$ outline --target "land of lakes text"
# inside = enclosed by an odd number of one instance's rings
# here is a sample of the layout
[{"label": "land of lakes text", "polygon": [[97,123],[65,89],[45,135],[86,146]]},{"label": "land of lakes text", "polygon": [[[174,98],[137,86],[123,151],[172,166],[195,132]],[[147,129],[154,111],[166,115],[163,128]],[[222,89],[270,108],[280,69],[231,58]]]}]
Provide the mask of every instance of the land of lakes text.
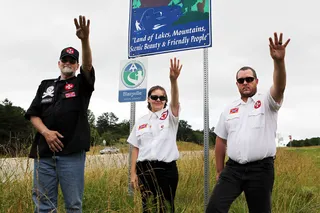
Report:
[{"label": "land of lakes text", "polygon": [[151,42],[154,40],[165,39],[167,39],[176,36],[182,36],[190,34],[205,32],[205,27],[197,27],[187,29],[179,30],[175,30],[171,33],[169,32],[153,33],[150,35],[146,35],[142,37],[132,37],[133,43],[137,43],[141,42],[145,43],[146,41]]},{"label": "land of lakes text", "polygon": [[171,38],[166,40],[167,41],[152,43],[148,43],[140,44],[136,46],[130,46],[130,51],[138,51],[152,49],[158,49],[172,46],[183,45],[187,45],[190,43],[200,43],[198,44],[205,42],[207,39],[209,34],[208,33],[206,34],[202,33],[204,34],[197,36],[183,36],[182,38],[180,37],[179,39],[175,38]]}]

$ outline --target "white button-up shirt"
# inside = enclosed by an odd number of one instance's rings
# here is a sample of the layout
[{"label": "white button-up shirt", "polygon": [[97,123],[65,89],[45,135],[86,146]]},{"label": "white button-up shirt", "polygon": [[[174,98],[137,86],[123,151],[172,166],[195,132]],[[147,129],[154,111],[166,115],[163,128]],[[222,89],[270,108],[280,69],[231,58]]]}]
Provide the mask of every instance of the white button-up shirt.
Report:
[{"label": "white button-up shirt", "polygon": [[[176,140],[179,122],[179,118],[173,115],[170,107],[166,108],[156,112],[149,111],[149,113],[139,119],[134,126],[130,135],[127,141],[135,147],[139,148],[139,152],[137,162],[147,160],[156,160],[166,162],[170,162],[178,159],[179,155]],[[179,109],[180,112],[180,106]]]},{"label": "white button-up shirt", "polygon": [[220,138],[227,140],[227,155],[233,160],[242,164],[262,159],[268,157],[273,157],[276,153],[276,144],[275,140],[277,124],[278,111],[282,105],[275,102],[269,91],[267,94],[257,94],[248,99],[246,103],[240,99],[229,105],[221,115],[218,123],[214,131]]}]

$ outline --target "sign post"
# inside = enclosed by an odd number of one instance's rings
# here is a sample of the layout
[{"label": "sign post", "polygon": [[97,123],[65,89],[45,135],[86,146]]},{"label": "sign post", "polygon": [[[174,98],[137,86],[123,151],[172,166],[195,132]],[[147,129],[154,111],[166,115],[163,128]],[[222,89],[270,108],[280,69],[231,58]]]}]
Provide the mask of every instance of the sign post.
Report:
[{"label": "sign post", "polygon": [[[135,102],[140,101],[146,101],[147,81],[147,59],[141,58],[142,59],[129,60],[125,60],[121,61],[120,77],[119,84],[119,94],[118,98],[119,102],[130,102],[130,133],[134,127],[135,119]],[[129,145],[129,155],[128,160],[129,164],[128,173],[128,186],[129,194],[132,194],[132,190],[130,184],[131,157],[132,145]]]},{"label": "sign post", "polygon": [[209,93],[209,89],[208,74],[209,76],[208,67],[208,50],[206,47],[203,52],[203,72],[204,78],[203,76],[204,92],[204,102],[203,100],[204,106],[203,105],[204,115],[204,208],[204,212],[206,212],[206,208],[209,200],[209,187],[210,189],[209,182],[210,175],[209,170]]},{"label": "sign post", "polygon": [[190,50],[204,48],[204,59],[203,63],[204,85],[204,174],[204,205],[206,209],[208,200],[209,180],[209,121],[208,76],[208,47],[212,47],[211,18],[211,0],[130,0],[129,26],[128,47],[128,58],[134,58],[143,56],[160,54],[178,51]]}]

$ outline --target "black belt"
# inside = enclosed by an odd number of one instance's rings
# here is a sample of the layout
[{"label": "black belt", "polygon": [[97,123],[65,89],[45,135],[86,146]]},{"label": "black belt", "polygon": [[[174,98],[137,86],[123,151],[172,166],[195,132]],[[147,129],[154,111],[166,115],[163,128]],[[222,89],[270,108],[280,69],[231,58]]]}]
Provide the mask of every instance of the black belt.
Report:
[{"label": "black belt", "polygon": [[235,161],[230,158],[229,159],[228,161],[231,163],[239,165],[253,165],[262,163],[267,162],[274,161],[276,157],[274,156],[272,157],[267,157],[263,159],[255,161],[244,163],[246,164],[241,164],[236,161]]},{"label": "black belt", "polygon": [[163,167],[169,167],[177,163],[176,162],[175,160],[170,162],[167,162],[155,160],[150,161],[148,160],[144,160],[146,161],[141,161],[137,162],[137,164],[144,165],[151,165],[152,167],[156,166]]}]

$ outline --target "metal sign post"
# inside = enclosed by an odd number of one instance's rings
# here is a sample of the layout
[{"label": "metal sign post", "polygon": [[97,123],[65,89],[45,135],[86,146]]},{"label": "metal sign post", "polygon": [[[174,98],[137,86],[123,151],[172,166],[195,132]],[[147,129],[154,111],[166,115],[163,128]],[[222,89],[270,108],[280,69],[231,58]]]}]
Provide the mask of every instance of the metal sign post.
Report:
[{"label": "metal sign post", "polygon": [[209,105],[208,84],[208,74],[209,76],[208,69],[208,49],[204,47],[203,56],[203,73],[204,93],[204,206],[205,211],[208,203],[209,187],[209,180],[210,176],[209,167]]},{"label": "metal sign post", "polygon": [[182,51],[195,49],[204,48],[204,161],[204,197],[205,207],[207,206],[209,186],[209,117],[208,94],[208,47],[212,47],[211,18],[211,0],[186,1],[159,0],[132,0],[130,3],[129,13],[128,46],[128,58],[134,58],[143,56],[160,54],[178,51]]},{"label": "metal sign post", "polygon": [[[135,124],[135,106],[136,106],[135,102],[140,101],[146,101],[147,83],[147,58],[138,58],[140,59],[129,60],[125,60],[121,61],[121,65],[120,74],[118,100],[120,102],[131,102],[130,109],[130,134]],[[129,165],[128,172],[128,190],[130,195],[132,195],[133,191],[131,188],[130,182],[131,160],[132,151],[132,147],[133,146],[129,145],[129,149],[128,164]]]},{"label": "metal sign post", "polygon": [[[129,195],[133,195],[133,191],[130,183],[131,162],[132,150],[132,146],[133,145],[129,144],[129,148],[128,165],[129,165],[128,170],[128,187]],[[130,132],[131,132],[134,126],[135,122],[135,109],[136,105],[135,102],[131,102],[130,109]]]}]

